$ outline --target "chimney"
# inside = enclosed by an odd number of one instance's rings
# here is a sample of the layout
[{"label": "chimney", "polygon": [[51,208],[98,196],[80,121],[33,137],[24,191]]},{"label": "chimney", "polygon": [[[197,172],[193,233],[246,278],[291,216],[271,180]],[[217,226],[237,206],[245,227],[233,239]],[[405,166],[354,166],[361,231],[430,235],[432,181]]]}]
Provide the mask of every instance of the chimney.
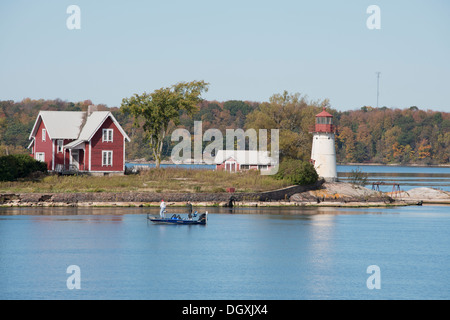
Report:
[{"label": "chimney", "polygon": [[87,116],[89,116],[94,112],[98,111],[98,107],[94,105],[89,105],[88,107]]}]

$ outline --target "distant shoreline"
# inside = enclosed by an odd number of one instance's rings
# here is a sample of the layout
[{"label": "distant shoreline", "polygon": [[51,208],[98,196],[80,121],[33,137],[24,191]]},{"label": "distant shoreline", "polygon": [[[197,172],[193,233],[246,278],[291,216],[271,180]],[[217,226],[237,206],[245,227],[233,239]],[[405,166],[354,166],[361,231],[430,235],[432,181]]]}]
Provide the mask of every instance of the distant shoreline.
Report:
[{"label": "distant shoreline", "polygon": [[[337,163],[338,166],[376,166],[399,167],[450,167],[450,163],[448,164],[435,164],[431,165],[421,164],[407,164],[395,163],[391,164],[375,163]],[[127,164],[144,165],[154,165],[156,161],[148,161],[140,159],[136,159],[134,160],[127,160],[126,162]],[[164,160],[160,162],[163,165],[200,165],[210,166],[213,164],[199,163],[190,163],[176,164],[168,160]]]},{"label": "distant shoreline", "polygon": [[434,165],[416,164],[392,164],[372,163],[339,163],[336,165],[347,166],[379,166],[398,167],[450,167],[450,164],[438,164]]}]

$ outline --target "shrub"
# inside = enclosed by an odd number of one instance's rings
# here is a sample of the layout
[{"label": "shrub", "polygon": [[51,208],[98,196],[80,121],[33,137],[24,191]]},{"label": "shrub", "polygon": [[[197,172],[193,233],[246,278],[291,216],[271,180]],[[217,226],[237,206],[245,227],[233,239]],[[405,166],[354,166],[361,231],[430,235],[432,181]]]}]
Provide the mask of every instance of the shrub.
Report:
[{"label": "shrub", "polygon": [[316,183],[318,179],[318,175],[314,167],[311,163],[299,160],[289,159],[281,161],[278,172],[276,175],[276,179],[284,179],[295,185],[308,185]]},{"label": "shrub", "polygon": [[40,172],[47,173],[47,166],[45,163],[38,161],[34,159],[28,155],[18,154],[20,155],[9,155],[0,157],[0,181],[12,181],[16,180],[20,178],[25,178],[29,176],[35,172]]},{"label": "shrub", "polygon": [[349,176],[350,183],[351,183],[354,185],[358,185],[363,186],[367,184],[368,178],[368,173],[365,173],[358,168],[355,170],[351,169],[351,173]]}]

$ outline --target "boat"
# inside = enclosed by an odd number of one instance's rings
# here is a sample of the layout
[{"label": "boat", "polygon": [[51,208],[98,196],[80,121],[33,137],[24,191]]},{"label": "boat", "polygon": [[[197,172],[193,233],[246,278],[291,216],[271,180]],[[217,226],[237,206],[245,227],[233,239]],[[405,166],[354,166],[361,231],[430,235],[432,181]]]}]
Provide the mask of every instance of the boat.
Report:
[{"label": "boat", "polygon": [[[147,215],[147,219],[156,224],[166,224],[187,225],[206,225],[208,212],[203,213],[199,214],[197,219],[190,218],[192,219],[182,217],[178,214],[174,214],[169,218],[153,217],[149,217],[151,216]],[[197,217],[197,213],[194,213],[194,218]]]}]

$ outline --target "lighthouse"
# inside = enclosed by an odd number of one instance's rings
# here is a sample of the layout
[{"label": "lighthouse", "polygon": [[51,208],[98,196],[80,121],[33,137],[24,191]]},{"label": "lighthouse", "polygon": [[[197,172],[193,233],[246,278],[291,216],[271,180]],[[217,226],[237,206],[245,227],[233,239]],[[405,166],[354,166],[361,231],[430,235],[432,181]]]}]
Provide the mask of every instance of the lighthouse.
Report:
[{"label": "lighthouse", "polygon": [[328,182],[332,182],[337,181],[336,153],[335,150],[335,138],[336,126],[333,125],[332,120],[333,116],[326,111],[324,107],[322,112],[316,115],[316,120],[315,125],[312,131],[313,137],[311,160],[319,176],[324,178]]}]

